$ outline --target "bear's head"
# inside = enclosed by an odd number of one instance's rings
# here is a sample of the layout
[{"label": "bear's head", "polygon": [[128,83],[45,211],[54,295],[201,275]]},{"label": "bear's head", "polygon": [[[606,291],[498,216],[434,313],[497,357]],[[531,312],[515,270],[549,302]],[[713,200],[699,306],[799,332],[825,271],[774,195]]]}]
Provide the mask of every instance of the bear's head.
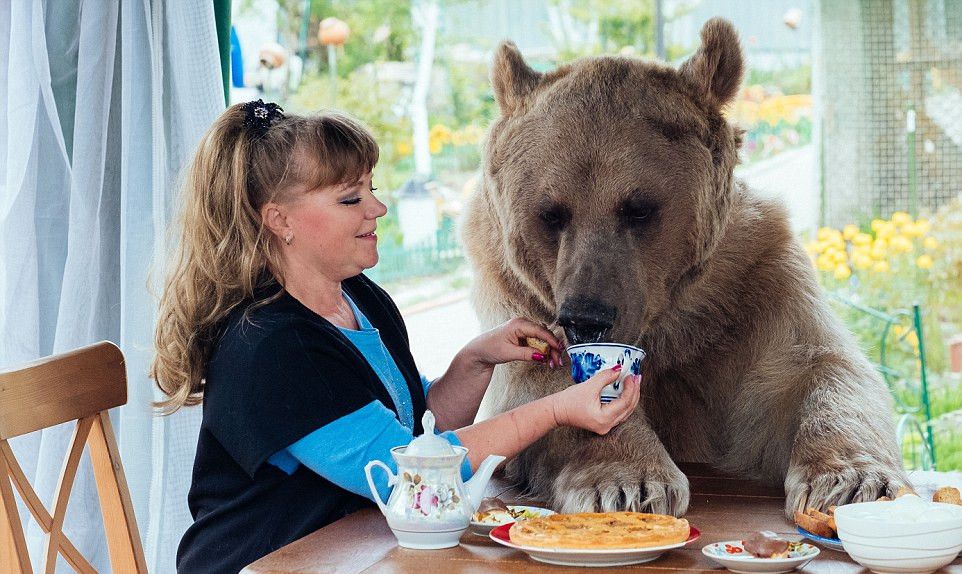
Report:
[{"label": "bear's head", "polygon": [[483,180],[494,227],[500,231],[503,263],[519,283],[531,290],[543,309],[550,309],[571,343],[605,339],[630,342],[672,304],[679,291],[698,277],[712,256],[728,220],[740,134],[722,115],[722,109],[736,94],[742,77],[743,59],[736,32],[729,22],[715,18],[703,26],[699,50],[677,69],[654,62],[625,57],[587,57],[543,75],[528,66],[513,43],[502,43],[493,62],[492,80],[501,116],[492,124],[485,147]]}]

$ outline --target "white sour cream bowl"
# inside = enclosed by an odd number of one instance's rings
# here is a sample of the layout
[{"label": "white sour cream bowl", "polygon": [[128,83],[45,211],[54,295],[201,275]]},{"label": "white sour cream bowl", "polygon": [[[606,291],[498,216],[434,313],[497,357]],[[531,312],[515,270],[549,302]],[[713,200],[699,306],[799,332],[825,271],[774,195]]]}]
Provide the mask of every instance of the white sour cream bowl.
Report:
[{"label": "white sour cream bowl", "polygon": [[877,573],[930,573],[953,561],[962,549],[962,506],[925,501],[915,495],[905,495],[893,501],[879,501],[851,504],[838,507],[835,514],[839,537],[845,550],[855,561]]}]

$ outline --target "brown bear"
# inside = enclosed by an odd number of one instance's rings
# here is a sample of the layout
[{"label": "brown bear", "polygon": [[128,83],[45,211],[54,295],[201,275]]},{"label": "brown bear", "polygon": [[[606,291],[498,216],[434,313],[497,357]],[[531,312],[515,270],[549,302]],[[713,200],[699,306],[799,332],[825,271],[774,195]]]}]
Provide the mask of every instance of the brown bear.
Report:
[{"label": "brown bear", "polygon": [[[570,344],[601,339],[631,344],[645,349],[641,405],[628,420],[603,437],[572,428],[557,429],[506,465],[507,475],[560,511],[643,510],[681,515],[689,503],[688,481],[674,461],[706,462],[727,473],[785,485],[787,511],[891,496],[907,482],[896,440],[891,399],[877,373],[827,305],[807,255],[791,231],[786,211],[779,203],[759,197],[733,177],[741,133],[723,117],[723,107],[736,96],[743,72],[743,57],[736,32],[729,22],[714,18],[702,28],[700,49],[678,68],[630,57],[586,57],[544,74],[531,69],[511,42],[498,47],[491,78],[502,115],[491,125],[484,146],[482,180],[464,218],[464,241],[476,275],[473,300],[482,324],[494,325],[515,316],[530,317],[551,327]],[[482,406],[482,418],[559,390],[573,383],[566,371],[515,363],[497,370]]]}]

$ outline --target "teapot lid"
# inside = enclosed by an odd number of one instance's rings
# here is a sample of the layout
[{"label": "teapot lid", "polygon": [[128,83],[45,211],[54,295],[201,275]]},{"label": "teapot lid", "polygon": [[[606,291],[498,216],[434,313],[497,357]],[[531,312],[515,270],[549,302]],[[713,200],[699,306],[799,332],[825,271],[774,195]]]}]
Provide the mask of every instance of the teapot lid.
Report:
[{"label": "teapot lid", "polygon": [[442,456],[455,454],[454,450],[449,442],[443,438],[435,434],[435,418],[433,414],[430,410],[426,410],[422,418],[423,434],[414,438],[409,444],[404,451],[405,455],[426,456]]}]

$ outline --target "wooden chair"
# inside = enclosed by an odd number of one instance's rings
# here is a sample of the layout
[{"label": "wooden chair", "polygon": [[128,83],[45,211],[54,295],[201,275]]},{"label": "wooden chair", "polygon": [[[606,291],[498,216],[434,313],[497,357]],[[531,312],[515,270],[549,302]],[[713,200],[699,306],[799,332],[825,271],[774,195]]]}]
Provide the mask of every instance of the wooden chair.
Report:
[{"label": "wooden chair", "polygon": [[[102,342],[66,353],[44,358],[13,370],[0,372],[0,573],[32,574],[22,525],[12,487],[16,488],[30,512],[46,533],[43,555],[43,572],[50,573],[54,571],[59,553],[78,573],[97,573],[63,532],[63,523],[71,490],[85,443],[89,447],[107,539],[112,571],[116,573],[147,573],[146,564],[125,476],[107,410],[128,402],[124,358],[119,348],[110,342]],[[60,477],[52,512],[45,508],[24,474],[8,442],[10,438],[74,420],[76,424]]]}]

